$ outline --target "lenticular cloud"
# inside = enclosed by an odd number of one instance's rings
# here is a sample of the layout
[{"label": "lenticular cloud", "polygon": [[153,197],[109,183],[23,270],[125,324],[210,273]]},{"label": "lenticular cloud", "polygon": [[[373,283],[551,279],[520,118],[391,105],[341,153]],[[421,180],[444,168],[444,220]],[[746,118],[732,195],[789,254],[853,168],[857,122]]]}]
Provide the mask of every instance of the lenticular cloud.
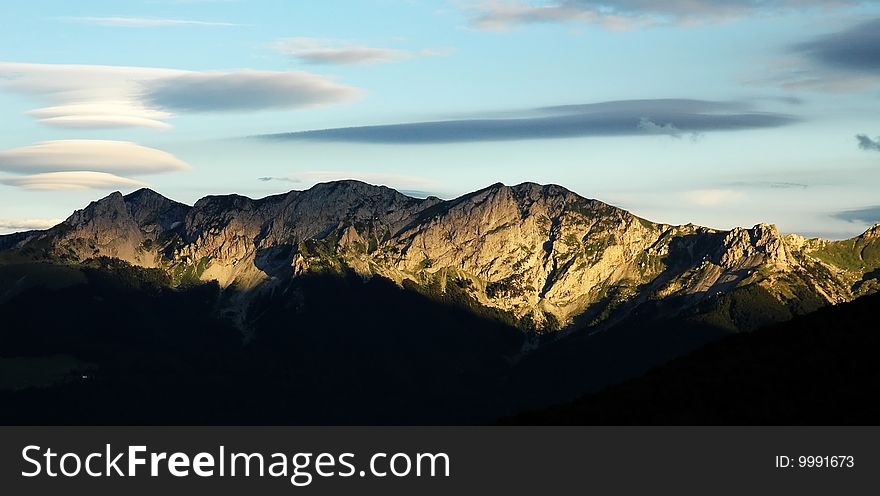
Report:
[{"label": "lenticular cloud", "polygon": [[32,175],[4,177],[0,178],[0,183],[29,190],[64,191],[71,191],[97,189],[136,188],[146,186],[146,183],[137,180],[100,172],[84,171],[71,171],[69,172],[57,172],[36,174]]},{"label": "lenticular cloud", "polygon": [[142,181],[125,176],[140,176],[189,170],[190,166],[170,153],[129,142],[100,140],[62,140],[44,142],[0,152],[0,171],[16,174],[0,178],[0,184],[32,190],[74,190],[142,187],[146,185]]},{"label": "lenticular cloud", "polygon": [[63,64],[32,64],[0,62],[0,89],[29,96],[45,102],[48,106],[27,112],[45,125],[69,128],[108,128],[141,127],[160,129],[171,127],[167,121],[177,112],[190,112],[282,110],[344,102],[360,96],[362,90],[336,82],[330,78],[302,71],[263,71],[243,70],[221,71],[191,71],[157,68]]},{"label": "lenticular cloud", "polygon": [[60,140],[39,143],[0,152],[0,170],[15,173],[35,173],[73,171],[91,171],[117,174],[144,175],[189,170],[189,165],[167,152],[129,142],[101,140]]}]

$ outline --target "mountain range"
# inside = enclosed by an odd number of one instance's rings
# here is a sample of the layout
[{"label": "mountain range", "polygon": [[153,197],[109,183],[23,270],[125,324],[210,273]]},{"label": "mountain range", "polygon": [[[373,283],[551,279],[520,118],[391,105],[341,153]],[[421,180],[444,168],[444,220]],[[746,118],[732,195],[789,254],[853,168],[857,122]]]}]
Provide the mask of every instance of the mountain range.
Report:
[{"label": "mountain range", "polygon": [[[760,294],[778,315],[789,316],[880,290],[880,225],[851,240],[831,241],[780,234],[775,226],[762,224],[749,229],[717,230],[690,225],[673,226],[651,222],[596,200],[588,200],[558,186],[526,183],[511,187],[498,184],[450,201],[410,198],[391,189],[353,181],[339,181],[256,200],[234,195],[205,197],[190,208],[144,188],[126,196],[116,193],[93,203],[50,230],[0,237],[0,246],[39,259],[77,263],[99,257],[116,258],[141,267],[161,269],[170,275],[173,283],[215,280],[222,286],[248,291],[270,290],[301,274],[350,271],[365,277],[381,276],[401,285],[407,282],[423,291],[444,293],[449,283],[457,283],[471,299],[507,315],[519,328],[544,332],[599,325],[651,302],[677,298],[676,312],[725,295],[732,302],[742,293]],[[729,308],[718,323],[732,329],[747,329],[756,325]]]},{"label": "mountain range", "polygon": [[[17,398],[30,398],[33,409],[50,403],[48,389],[91,391],[93,401],[124,385],[116,380],[143,381],[143,371],[117,370],[111,379],[107,375],[119,358],[139,350],[133,341],[97,353],[95,340],[118,339],[112,326],[132,326],[123,315],[111,326],[106,308],[69,324],[55,315],[34,317],[45,307],[62,309],[66,318],[126,295],[116,306],[144,316],[155,358],[179,339],[193,339],[190,360],[221,348],[235,385],[272,363],[277,388],[291,387],[277,375],[305,378],[315,407],[284,403],[269,418],[275,422],[354,423],[484,422],[528,407],[545,406],[632,377],[729,333],[749,331],[880,291],[880,225],[850,240],[833,241],[780,233],[773,224],[727,230],[652,222],[600,201],[584,198],[559,186],[528,183],[512,186],[497,184],[452,200],[412,198],[389,188],[342,180],[257,200],[236,195],[208,196],[188,207],[145,188],[126,195],[117,192],[90,204],[51,229],[0,236],[0,303],[7,318],[0,364],[20,374],[19,384],[8,387]],[[172,421],[262,422],[268,419],[242,410],[233,416],[183,416]],[[194,338],[192,326],[223,330],[222,346],[216,334]],[[142,417],[105,417],[104,422],[133,421]],[[332,385],[340,394],[329,397],[321,390]],[[85,327],[106,330],[85,338]],[[155,327],[169,327],[169,334],[156,334]],[[164,321],[145,311],[165,312]],[[367,405],[379,396],[384,406]],[[163,372],[182,370],[177,363]]]}]

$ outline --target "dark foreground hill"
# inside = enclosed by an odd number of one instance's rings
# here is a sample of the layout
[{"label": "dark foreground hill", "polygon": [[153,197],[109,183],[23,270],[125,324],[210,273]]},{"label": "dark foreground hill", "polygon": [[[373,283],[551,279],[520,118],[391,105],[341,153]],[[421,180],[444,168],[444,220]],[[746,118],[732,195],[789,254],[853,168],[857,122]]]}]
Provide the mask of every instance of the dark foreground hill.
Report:
[{"label": "dark foreground hill", "polygon": [[880,328],[877,324],[880,307],[880,295],[870,295],[750,333],[729,336],[653,370],[642,377],[619,384],[569,403],[504,419],[503,423],[518,424],[585,425],[600,424],[655,425],[875,425],[880,417],[880,402],[876,399],[880,386]]},{"label": "dark foreground hill", "polygon": [[231,296],[215,283],[172,289],[150,279],[150,273],[160,278],[162,273],[121,265],[111,268],[79,267],[87,282],[57,289],[33,288],[0,305],[4,323],[0,331],[3,348],[0,360],[8,387],[0,393],[0,424],[351,424],[467,423],[491,421],[501,402],[496,394],[510,364],[507,357],[519,352],[521,332],[401,288],[386,280],[312,276],[299,279],[289,293],[268,301],[251,321],[253,336],[248,337],[218,312]]}]

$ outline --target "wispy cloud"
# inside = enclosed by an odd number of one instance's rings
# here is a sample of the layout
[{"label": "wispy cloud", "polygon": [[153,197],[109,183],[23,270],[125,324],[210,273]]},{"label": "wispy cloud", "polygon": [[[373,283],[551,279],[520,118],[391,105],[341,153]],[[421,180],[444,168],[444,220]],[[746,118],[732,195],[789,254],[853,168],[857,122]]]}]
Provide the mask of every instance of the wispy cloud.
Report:
[{"label": "wispy cloud", "polygon": [[836,9],[855,6],[863,2],[859,0],[672,0],[665,1],[643,0],[562,0],[538,2],[527,2],[519,0],[482,2],[474,9],[476,13],[472,19],[472,25],[478,29],[500,31],[527,24],[575,22],[600,25],[610,29],[631,29],[637,27],[672,24],[696,24],[712,22],[728,22],[742,18],[798,11],[809,8]]},{"label": "wispy cloud", "polygon": [[736,181],[728,184],[732,186],[750,188],[788,189],[807,189],[810,185],[803,183],[780,181]]},{"label": "wispy cloud", "polygon": [[398,144],[420,144],[564,138],[599,136],[636,136],[648,134],[660,134],[674,136],[715,131],[729,131],[778,127],[798,122],[798,118],[790,115],[752,110],[750,105],[742,102],[724,102],[678,99],[655,99],[606,102],[590,104],[547,107],[519,113],[509,113],[513,117],[438,121],[339,128],[267,135],[262,138],[279,139]]},{"label": "wispy cloud", "polygon": [[0,170],[17,173],[76,171],[94,171],[110,173],[139,175],[172,172],[188,170],[190,166],[170,153],[129,142],[101,140],[60,140],[39,143],[0,152]]},{"label": "wispy cloud", "polygon": [[358,45],[351,41],[303,37],[295,37],[277,40],[269,46],[276,51],[292,57],[304,63],[320,65],[366,65],[395,62],[418,57],[443,55],[448,52],[435,50],[423,50],[415,51],[391,48],[374,47]]},{"label": "wispy cloud", "polygon": [[683,194],[683,198],[689,203],[696,206],[709,207],[724,205],[738,201],[744,198],[745,194],[741,191],[726,189],[701,189],[688,191]]},{"label": "wispy cloud", "polygon": [[29,190],[58,191],[71,191],[97,189],[136,188],[148,186],[144,183],[134,179],[122,177],[107,173],[88,171],[70,171],[68,172],[60,172],[44,173],[22,176],[12,176],[0,177],[0,184],[3,184]]},{"label": "wispy cloud", "polygon": [[188,71],[159,68],[58,64],[29,64],[0,62],[0,89],[45,101],[49,106],[28,112],[45,125],[78,128],[148,127],[161,129],[169,127],[168,121],[177,112],[281,110],[345,102],[358,97],[362,92],[357,88],[340,84],[329,78],[303,71],[263,71],[245,70],[223,71]]},{"label": "wispy cloud", "polygon": [[161,18],[145,17],[134,17],[112,16],[107,17],[87,16],[82,16],[78,17],[59,17],[56,19],[67,22],[107,27],[130,27],[134,28],[157,27],[192,26],[215,27],[224,27],[241,26],[240,24],[225,22],[184,19]]},{"label": "wispy cloud", "polygon": [[210,3],[236,3],[242,0],[145,0],[147,3],[158,4],[164,3],[169,4],[187,4]]},{"label": "wispy cloud", "polygon": [[868,135],[860,134],[855,136],[856,138],[860,149],[868,151],[880,151],[880,136],[876,139],[871,139]]},{"label": "wispy cloud", "polygon": [[536,5],[522,2],[509,1],[511,2],[486,2],[479,5],[476,16],[472,20],[472,25],[477,29],[489,31],[505,31],[517,26],[532,24],[572,22],[595,23],[611,29],[629,29],[637,23],[644,22],[633,16],[624,16],[617,14],[600,12],[595,9],[572,2],[565,2]]}]

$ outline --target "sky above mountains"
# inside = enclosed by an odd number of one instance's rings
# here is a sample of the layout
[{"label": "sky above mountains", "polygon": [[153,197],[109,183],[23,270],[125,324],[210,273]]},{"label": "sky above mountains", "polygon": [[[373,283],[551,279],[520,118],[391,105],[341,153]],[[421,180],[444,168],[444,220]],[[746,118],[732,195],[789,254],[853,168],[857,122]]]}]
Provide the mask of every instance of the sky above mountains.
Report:
[{"label": "sky above mountains", "polygon": [[191,202],[207,194],[238,193],[257,198],[336,179],[358,179],[415,194],[449,198],[498,182],[556,183],[662,223],[694,223],[721,228],[771,222],[784,231],[838,238],[856,235],[880,218],[880,1],[795,0],[607,0],[488,1],[450,0],[366,0],[360,1],[204,0],[60,1],[38,0],[5,4],[0,43],[0,233],[49,226],[98,197],[148,186],[178,201]]}]

